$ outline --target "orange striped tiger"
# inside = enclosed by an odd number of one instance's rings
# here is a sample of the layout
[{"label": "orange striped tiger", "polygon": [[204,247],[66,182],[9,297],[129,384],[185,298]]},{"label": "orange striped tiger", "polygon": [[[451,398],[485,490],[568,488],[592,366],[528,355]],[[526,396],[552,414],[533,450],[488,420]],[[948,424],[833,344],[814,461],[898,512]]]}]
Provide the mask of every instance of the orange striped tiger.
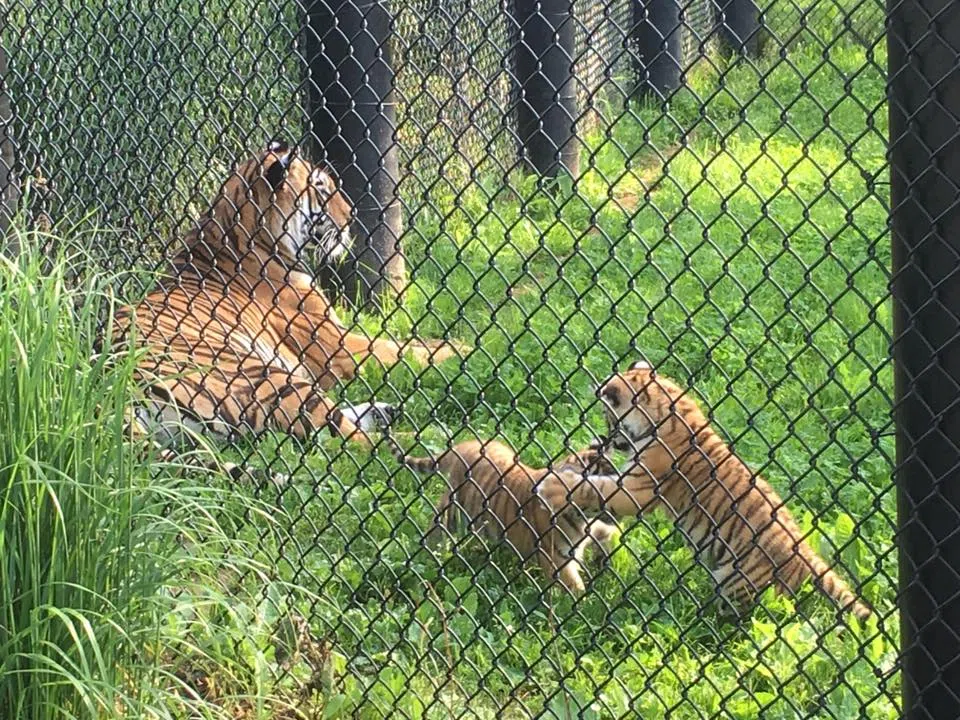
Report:
[{"label": "orange striped tiger", "polygon": [[[803,535],[777,493],[738,458],[711,426],[698,405],[676,382],[657,374],[646,362],[635,363],[628,372],[612,376],[597,391],[604,404],[610,436],[600,443],[634,455],[622,476],[592,476],[568,488],[568,500],[584,511],[603,508],[619,518],[663,507],[676,521],[698,554],[702,552],[723,597],[739,612],[772,583],[780,592],[795,592],[809,576],[817,587],[844,609],[852,611],[860,620],[871,616],[871,609],[854,595],[850,588],[804,540]],[[582,455],[602,454],[602,448],[594,446]]]},{"label": "orange striped tiger", "polygon": [[323,427],[350,440],[369,445],[368,431],[390,423],[395,410],[382,402],[338,407],[325,393],[338,381],[351,378],[363,362],[371,356],[386,364],[395,364],[406,351],[420,362],[441,362],[465,347],[441,341],[409,341],[403,344],[348,331],[318,287],[303,258],[318,250],[329,262],[340,258],[349,249],[352,207],[329,172],[308,162],[295,149],[276,141],[264,151],[240,164],[224,183],[198,225],[182,239],[182,250],[173,260],[174,276],[159,283],[136,308],[127,308],[118,315],[117,329],[123,336],[135,329],[136,341],[148,348],[140,369],[152,397],[151,406],[136,409],[140,426],[155,433],[169,423],[224,437],[273,427],[302,438]]},{"label": "orange striped tiger", "polygon": [[[452,533],[465,528],[472,532],[483,533],[496,540],[504,540],[525,561],[536,557],[547,578],[556,578],[573,594],[584,593],[585,587],[581,571],[585,569],[584,554],[587,545],[593,544],[605,555],[617,527],[596,519],[589,520],[574,507],[561,514],[555,514],[550,507],[563,501],[560,496],[551,500],[541,496],[545,478],[560,474],[570,484],[583,475],[586,466],[578,455],[572,455],[552,469],[536,469],[521,463],[512,449],[500,442],[472,440],[457,444],[436,458],[417,458],[409,456],[388,436],[395,456],[401,464],[419,473],[442,473],[446,478],[448,489],[442,497],[434,523]],[[548,486],[563,493],[565,484]]]}]

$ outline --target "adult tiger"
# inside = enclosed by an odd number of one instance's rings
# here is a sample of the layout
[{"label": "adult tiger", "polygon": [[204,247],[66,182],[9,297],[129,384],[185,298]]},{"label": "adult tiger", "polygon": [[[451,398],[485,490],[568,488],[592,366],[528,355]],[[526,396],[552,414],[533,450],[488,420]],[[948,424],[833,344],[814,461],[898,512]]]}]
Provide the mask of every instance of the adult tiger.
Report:
[{"label": "adult tiger", "polygon": [[[808,578],[838,605],[864,620],[873,613],[807,542],[781,498],[767,482],[753,473],[716,433],[694,399],[672,380],[657,373],[642,360],[625,372],[613,375],[597,391],[604,404],[611,436],[580,455],[591,465],[590,454],[602,458],[604,445],[633,454],[621,476],[584,474],[583,479],[567,487],[567,500],[583,510],[605,510],[620,518],[660,507],[673,517],[697,552],[703,556],[721,592],[735,610],[741,611],[771,584],[782,592],[794,592]],[[544,490],[544,497],[557,497],[556,489]],[[568,478],[551,476],[552,484]],[[553,505],[557,511],[563,511],[564,503]]]},{"label": "adult tiger", "polygon": [[152,406],[137,408],[138,423],[154,432],[171,421],[223,437],[272,427],[303,438],[322,426],[350,440],[369,445],[368,431],[391,422],[393,407],[378,402],[339,407],[325,394],[336,382],[351,378],[370,355],[389,366],[407,352],[420,362],[439,362],[454,355],[459,348],[442,341],[409,341],[404,344],[347,331],[301,258],[318,244],[320,254],[333,261],[343,255],[351,244],[349,225],[353,209],[328,172],[307,162],[295,149],[277,141],[262,152],[240,164],[224,183],[198,225],[183,238],[183,250],[172,260],[176,275],[159,283],[135,309],[129,307],[118,315],[118,331],[126,336],[135,324],[135,341],[147,348],[139,370],[148,387]]}]

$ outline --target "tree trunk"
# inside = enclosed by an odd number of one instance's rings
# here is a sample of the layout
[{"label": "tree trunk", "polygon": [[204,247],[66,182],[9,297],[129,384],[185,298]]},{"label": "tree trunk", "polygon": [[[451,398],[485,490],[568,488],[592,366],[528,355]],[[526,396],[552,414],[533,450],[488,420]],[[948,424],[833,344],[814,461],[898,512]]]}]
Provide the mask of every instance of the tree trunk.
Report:
[{"label": "tree trunk", "polygon": [[7,235],[10,224],[16,212],[19,196],[19,185],[16,177],[13,132],[13,111],[9,91],[9,81],[6,52],[0,46],[0,239],[7,237],[3,245],[11,255],[17,251],[13,237]]}]

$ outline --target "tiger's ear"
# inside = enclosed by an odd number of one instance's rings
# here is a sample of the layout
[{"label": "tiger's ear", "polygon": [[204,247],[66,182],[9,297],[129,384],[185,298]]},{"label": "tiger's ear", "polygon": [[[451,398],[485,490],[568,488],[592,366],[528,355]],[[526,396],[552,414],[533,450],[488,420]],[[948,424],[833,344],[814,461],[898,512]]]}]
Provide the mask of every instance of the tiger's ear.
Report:
[{"label": "tiger's ear", "polygon": [[643,360],[641,360],[634,363],[630,366],[630,370],[652,370],[652,366],[647,362]]},{"label": "tiger's ear", "polygon": [[283,181],[293,156],[293,152],[286,142],[279,140],[275,140],[268,145],[267,151],[275,157],[268,160],[269,166],[265,168],[265,177],[273,189],[277,190]]}]

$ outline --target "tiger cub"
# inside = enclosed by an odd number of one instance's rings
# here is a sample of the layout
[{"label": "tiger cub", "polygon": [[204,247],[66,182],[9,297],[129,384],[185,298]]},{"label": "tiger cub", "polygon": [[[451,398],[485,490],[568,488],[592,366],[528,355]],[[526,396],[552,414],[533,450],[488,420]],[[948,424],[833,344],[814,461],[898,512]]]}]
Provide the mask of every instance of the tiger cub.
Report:
[{"label": "tiger cub", "polygon": [[576,454],[569,456],[555,468],[545,469],[532,468],[521,463],[512,449],[500,442],[471,440],[457,444],[436,458],[418,458],[409,456],[388,436],[393,453],[401,464],[418,473],[441,473],[446,477],[448,488],[440,502],[434,522],[435,526],[445,526],[448,532],[456,532],[464,526],[472,532],[484,533],[495,540],[505,539],[522,560],[529,560],[535,555],[543,571],[551,578],[558,578],[565,588],[576,596],[586,589],[581,573],[584,568],[583,557],[587,545],[594,544],[605,554],[617,529],[615,525],[586,517],[575,507],[556,515],[550,507],[563,502],[560,496],[551,502],[540,493],[546,478],[557,475],[565,478],[565,482],[551,487],[562,492],[567,485],[584,476],[588,465]]},{"label": "tiger cub", "polygon": [[[674,518],[699,556],[702,552],[723,597],[739,612],[772,583],[781,592],[795,592],[807,578],[844,609],[865,620],[873,612],[805,541],[801,532],[778,494],[739,459],[710,425],[698,404],[675,382],[658,374],[645,362],[637,362],[627,372],[612,376],[598,389],[611,435],[601,444],[633,454],[633,461],[625,467],[623,475],[591,476],[568,488],[568,500],[584,511],[604,509],[619,518],[661,507]],[[594,446],[586,453],[599,454]],[[556,497],[554,490],[546,495]]]}]

